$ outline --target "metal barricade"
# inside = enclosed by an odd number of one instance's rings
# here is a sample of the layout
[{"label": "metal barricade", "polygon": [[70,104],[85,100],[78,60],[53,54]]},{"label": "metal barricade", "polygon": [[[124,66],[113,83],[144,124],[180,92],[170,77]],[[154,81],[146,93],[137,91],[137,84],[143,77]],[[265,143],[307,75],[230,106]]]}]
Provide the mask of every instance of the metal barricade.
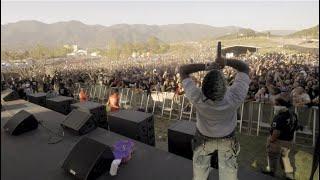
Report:
[{"label": "metal barricade", "polygon": [[105,100],[107,99],[106,96],[107,98],[106,94],[107,86],[103,85],[100,90],[99,93],[98,98],[98,102],[104,104],[107,102]]},{"label": "metal barricade", "polygon": [[251,106],[252,106],[250,102],[244,102],[243,105],[243,112],[240,116],[241,126],[241,131],[242,133],[242,129],[246,129],[247,130],[247,134],[251,131],[250,128],[250,116],[252,109],[251,111]]},{"label": "metal barricade", "polygon": [[103,89],[102,89],[99,102],[102,104],[106,104],[108,100],[109,96],[109,90],[111,89],[106,86],[105,85]]},{"label": "metal barricade", "polygon": [[74,97],[75,98],[73,99],[78,101],[79,99],[79,95],[81,86],[80,83],[75,83],[75,88],[73,93]]},{"label": "metal barricade", "polygon": [[[163,93],[162,94],[163,98],[162,111],[161,115],[163,116],[164,112],[165,111],[169,112],[169,119],[171,119],[173,109],[174,99],[175,93],[173,92],[165,92]],[[168,102],[168,107],[166,103],[166,102]]]},{"label": "metal barricade", "polygon": [[[187,115],[190,121],[194,112],[195,112],[193,105],[191,103],[187,109],[188,100],[183,95],[175,98],[174,93],[170,92],[165,92],[165,93],[154,91],[149,96],[146,91],[129,88],[119,89],[120,95],[120,104],[125,105],[129,105],[132,107],[139,107],[147,112],[148,108],[152,108],[152,113],[155,113],[156,107],[161,108],[162,117],[165,111],[169,111],[169,119],[171,119],[174,103],[178,106],[177,110],[179,119],[182,119],[183,115]],[[244,102],[237,110],[239,116],[237,120],[240,134],[245,127],[248,131],[248,134],[252,134],[252,131],[256,130],[256,135],[259,136],[262,129],[269,129],[274,116],[274,110],[272,104],[250,101],[252,102]],[[296,144],[296,138],[306,138],[310,140],[312,136],[312,146],[315,145],[316,134],[319,133],[319,111],[318,107],[294,107],[296,113],[300,124],[304,127],[304,131],[297,131],[294,137],[294,141]],[[98,85],[94,86],[88,86],[84,88],[90,99],[96,100],[102,103],[106,103],[113,88],[108,88],[107,86]],[[74,98],[79,100],[79,93],[81,87],[79,83],[76,83],[74,93]]]},{"label": "metal barricade", "polygon": [[[241,106],[237,109],[237,124],[239,124],[239,131],[241,134],[242,130],[243,117],[244,109],[244,104],[245,103],[241,104]],[[240,116],[239,118],[238,116],[239,114]]]},{"label": "metal barricade", "polygon": [[89,93],[87,94],[88,96],[89,101],[90,100],[94,97],[95,89],[95,85],[91,85],[89,88],[89,92],[88,90]]},{"label": "metal barricade", "polygon": [[257,134],[255,135],[259,136],[259,135],[261,128],[267,128],[269,130],[271,126],[270,125],[272,121],[273,115],[273,108],[272,104],[268,103],[259,103],[258,119],[257,130],[256,129]]},{"label": "metal barricade", "polygon": [[151,99],[153,102],[152,113],[156,112],[155,111],[155,108],[157,103],[163,103],[163,94],[162,92],[152,91],[151,94]]},{"label": "metal barricade", "polygon": [[142,104],[144,101],[144,97],[146,93],[143,91],[139,89],[132,89],[133,93],[133,95],[130,102],[130,105],[134,107],[135,108],[140,107],[138,108],[142,108]]},{"label": "metal barricade", "polygon": [[148,95],[147,91],[143,91],[142,93],[141,91],[141,99],[139,108],[142,109],[146,110],[145,111],[145,112],[149,112],[148,109],[149,109],[150,95]]},{"label": "metal barricade", "polygon": [[318,106],[314,106],[313,108],[312,106],[313,112],[313,130],[312,128],[313,134],[313,147],[314,147],[316,143],[316,138],[318,133],[319,135],[319,108]]},{"label": "metal barricade", "polygon": [[99,101],[99,92],[100,94],[102,87],[103,89],[102,85],[98,84],[100,85],[96,85],[94,86],[92,95],[91,100],[97,102]]},{"label": "metal barricade", "polygon": [[189,117],[189,121],[191,121],[193,110],[193,104],[189,102],[187,98],[183,95],[182,96],[182,101],[180,111],[180,115],[179,120],[181,120],[183,115],[188,115]]},{"label": "metal barricade", "polygon": [[127,104],[130,104],[130,101],[132,97],[133,91],[129,88],[121,88],[120,91],[120,106],[123,107],[127,106]]},{"label": "metal barricade", "polygon": [[297,141],[297,137],[301,138],[302,139],[308,139],[308,135],[312,137],[312,146],[316,145],[315,144],[315,141],[317,125],[316,126],[317,118],[316,120],[317,116],[318,107],[311,107],[301,106],[299,107],[295,107],[295,112],[297,115],[299,124],[303,126],[303,130],[296,131],[294,138],[294,143],[299,144]]}]

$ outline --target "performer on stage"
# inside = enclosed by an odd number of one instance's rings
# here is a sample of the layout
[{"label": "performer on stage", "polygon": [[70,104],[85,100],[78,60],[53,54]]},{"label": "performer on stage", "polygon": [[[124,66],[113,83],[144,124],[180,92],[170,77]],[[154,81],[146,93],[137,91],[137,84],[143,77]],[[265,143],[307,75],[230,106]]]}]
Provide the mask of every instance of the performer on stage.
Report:
[{"label": "performer on stage", "polygon": [[[248,75],[249,73],[249,66],[244,62],[239,60],[225,59],[218,56],[215,63],[203,64],[191,64],[180,66],[180,73],[186,96],[196,109],[197,119],[197,131],[192,143],[193,145],[193,180],[206,180],[208,177],[211,170],[210,163],[211,156],[214,151],[218,149],[219,180],[236,180],[238,167],[237,161],[237,157],[240,151],[240,147],[238,142],[235,137],[235,131],[237,123],[237,109],[245,100],[249,87],[250,80]],[[221,70],[225,65],[235,68],[238,72],[232,85],[233,86],[227,87],[225,78]],[[202,83],[202,87],[198,88],[193,80],[191,79],[190,74],[200,71],[205,71],[209,71],[204,78]]]}]

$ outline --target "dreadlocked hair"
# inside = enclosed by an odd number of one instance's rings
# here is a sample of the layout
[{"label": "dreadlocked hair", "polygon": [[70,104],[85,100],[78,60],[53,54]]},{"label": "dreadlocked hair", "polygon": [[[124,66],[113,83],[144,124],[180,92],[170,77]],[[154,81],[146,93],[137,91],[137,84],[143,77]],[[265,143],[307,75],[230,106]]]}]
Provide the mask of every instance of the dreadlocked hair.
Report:
[{"label": "dreadlocked hair", "polygon": [[211,100],[214,101],[218,101],[222,100],[225,94],[226,90],[226,82],[223,73],[218,70],[211,70],[211,71],[207,73],[203,80],[202,85],[202,92],[206,98]]}]

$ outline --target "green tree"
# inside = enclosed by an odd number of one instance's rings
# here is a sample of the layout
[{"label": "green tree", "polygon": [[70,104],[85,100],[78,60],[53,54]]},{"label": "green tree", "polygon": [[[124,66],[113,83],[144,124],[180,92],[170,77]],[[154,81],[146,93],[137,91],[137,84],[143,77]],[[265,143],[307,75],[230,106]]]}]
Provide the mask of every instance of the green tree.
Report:
[{"label": "green tree", "polygon": [[50,54],[49,49],[39,44],[37,46],[30,51],[30,57],[34,59],[40,59],[50,57]]},{"label": "green tree", "polygon": [[164,44],[160,46],[160,51],[158,52],[163,53],[167,53],[170,49],[170,45],[166,44]]},{"label": "green tree", "polygon": [[121,53],[121,51],[117,42],[113,41],[114,42],[111,42],[107,50],[106,55],[107,57],[117,59],[120,57]]},{"label": "green tree", "polygon": [[122,46],[122,51],[121,51],[123,55],[128,56],[130,56],[134,50],[135,48],[133,44],[131,43],[127,43]]},{"label": "green tree", "polygon": [[148,39],[147,43],[148,47],[151,52],[158,53],[160,49],[160,43],[159,39],[153,36],[152,36]]}]

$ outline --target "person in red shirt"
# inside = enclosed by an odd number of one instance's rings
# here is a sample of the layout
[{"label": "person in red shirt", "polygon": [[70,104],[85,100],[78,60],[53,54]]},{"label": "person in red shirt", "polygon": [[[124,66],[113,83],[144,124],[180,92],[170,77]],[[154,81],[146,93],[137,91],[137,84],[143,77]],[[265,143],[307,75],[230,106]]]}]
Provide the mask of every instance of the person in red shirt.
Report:
[{"label": "person in red shirt", "polygon": [[183,86],[182,88],[182,83],[178,83],[177,87],[176,88],[175,94],[178,95],[183,95],[184,93]]},{"label": "person in red shirt", "polygon": [[86,93],[85,92],[83,88],[80,89],[79,98],[80,102],[83,102],[87,101],[88,98]]},{"label": "person in red shirt", "polygon": [[107,103],[107,107],[108,106],[110,107],[110,111],[113,112],[118,111],[120,108],[119,101],[120,103],[120,98],[118,89],[114,89],[113,91],[112,89],[111,97],[110,95]]}]

